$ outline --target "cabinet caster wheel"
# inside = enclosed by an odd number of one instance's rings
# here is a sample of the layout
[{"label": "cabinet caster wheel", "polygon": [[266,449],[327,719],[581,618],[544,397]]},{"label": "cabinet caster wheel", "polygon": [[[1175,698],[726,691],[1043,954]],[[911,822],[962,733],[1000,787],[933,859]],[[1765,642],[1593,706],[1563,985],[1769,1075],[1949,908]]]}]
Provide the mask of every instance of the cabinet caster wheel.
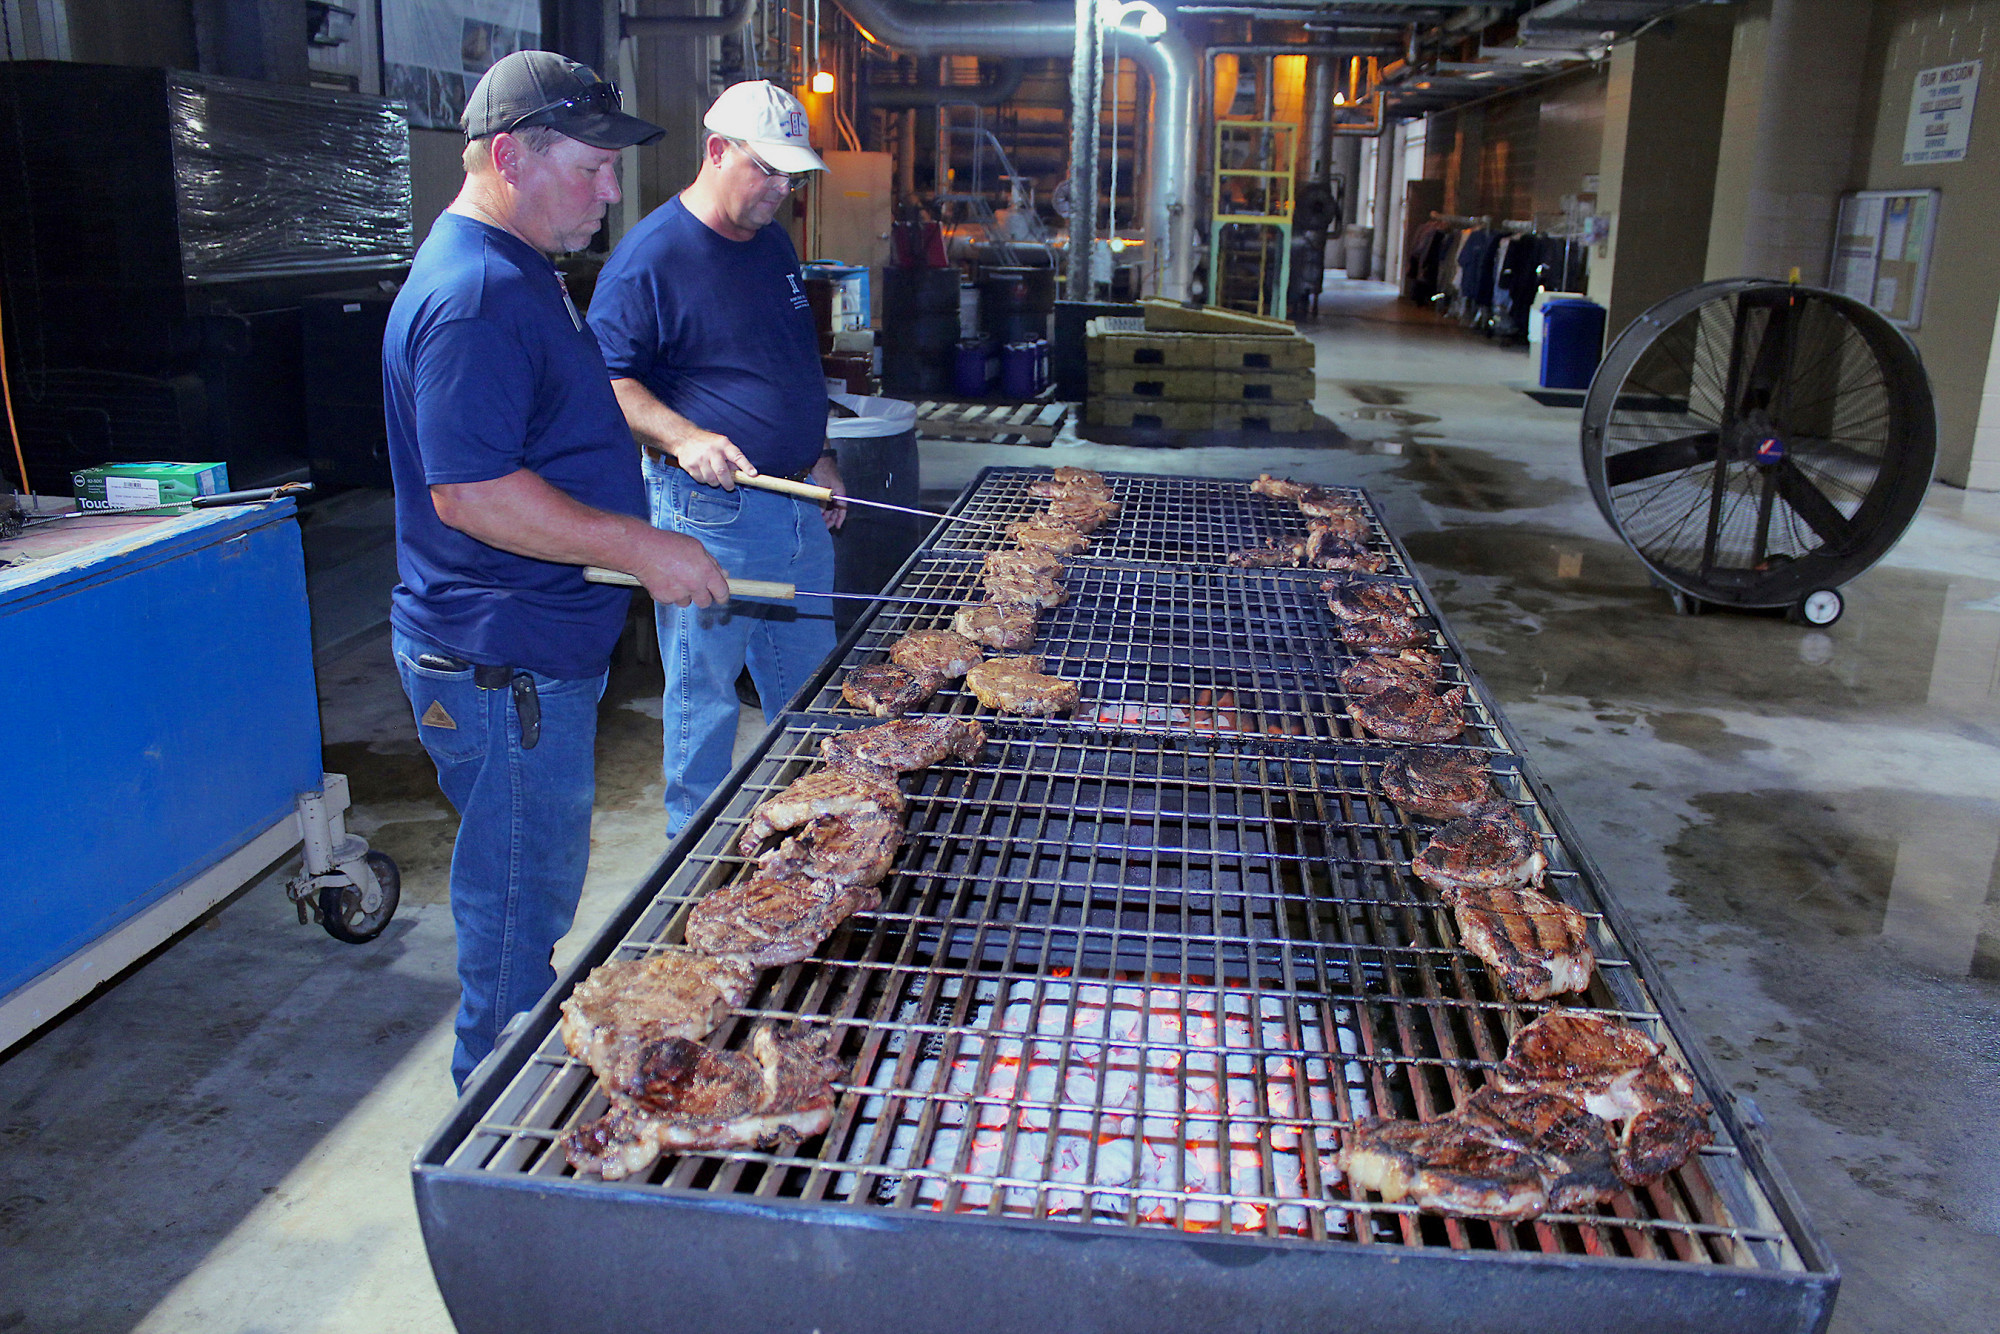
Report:
[{"label": "cabinet caster wheel", "polygon": [[320,888],[319,907],[322,924],[329,935],[345,943],[358,944],[373,940],[385,929],[399,904],[400,894],[400,871],[394,861],[383,852],[371,850],[364,857],[375,876],[381,891],[380,903],[373,913],[363,911],[361,889],[351,882]]},{"label": "cabinet caster wheel", "polygon": [[1811,592],[1788,610],[1787,615],[1793,623],[1814,627],[1829,626],[1839,619],[1844,610],[1844,601],[1836,591],[1829,589],[1822,589]]}]

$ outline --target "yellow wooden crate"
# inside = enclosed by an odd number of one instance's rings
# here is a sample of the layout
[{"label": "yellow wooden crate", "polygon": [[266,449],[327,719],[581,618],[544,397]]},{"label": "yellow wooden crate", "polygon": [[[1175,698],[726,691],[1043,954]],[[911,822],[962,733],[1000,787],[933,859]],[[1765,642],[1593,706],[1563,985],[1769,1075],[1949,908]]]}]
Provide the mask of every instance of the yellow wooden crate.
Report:
[{"label": "yellow wooden crate", "polygon": [[1086,325],[1086,357],[1092,366],[1144,368],[1148,367],[1209,369],[1217,350],[1213,339],[1195,334],[1155,334],[1143,332],[1113,332],[1100,329],[1098,319]]},{"label": "yellow wooden crate", "polygon": [[1181,402],[1149,398],[1104,397],[1089,398],[1085,406],[1087,423],[1093,425],[1181,430],[1202,430],[1208,427],[1212,418],[1213,405],[1200,402]]},{"label": "yellow wooden crate", "polygon": [[1285,433],[1304,431],[1312,426],[1315,414],[1310,404],[1275,403],[1219,403],[1210,405],[1210,427],[1215,430]]},{"label": "yellow wooden crate", "polygon": [[1213,387],[1209,399],[1218,403],[1310,403],[1314,397],[1315,381],[1310,370],[1246,371],[1218,370],[1211,373]]},{"label": "yellow wooden crate", "polygon": [[1208,402],[1218,398],[1217,373],[1211,370],[1174,367],[1134,367],[1103,365],[1093,365],[1089,368],[1088,391],[1092,399],[1100,396],[1178,401]]},{"label": "yellow wooden crate", "polygon": [[1151,332],[1177,332],[1263,334],[1295,334],[1297,328],[1289,321],[1216,307],[1190,306],[1161,297],[1146,297],[1140,302],[1146,329]]},{"label": "yellow wooden crate", "polygon": [[1218,370],[1274,371],[1279,370],[1311,370],[1315,364],[1315,346],[1303,336],[1256,336],[1214,336],[1211,363]]}]

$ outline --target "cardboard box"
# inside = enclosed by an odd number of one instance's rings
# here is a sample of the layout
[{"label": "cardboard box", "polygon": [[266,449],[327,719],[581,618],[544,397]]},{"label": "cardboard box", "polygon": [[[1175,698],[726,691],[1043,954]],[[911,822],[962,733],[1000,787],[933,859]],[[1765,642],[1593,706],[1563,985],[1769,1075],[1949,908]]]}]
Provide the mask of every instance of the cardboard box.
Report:
[{"label": "cardboard box", "polygon": [[229,490],[225,463],[142,462],[106,465],[78,471],[72,474],[72,488],[81,511],[168,509],[184,506],[197,495],[213,495]]}]

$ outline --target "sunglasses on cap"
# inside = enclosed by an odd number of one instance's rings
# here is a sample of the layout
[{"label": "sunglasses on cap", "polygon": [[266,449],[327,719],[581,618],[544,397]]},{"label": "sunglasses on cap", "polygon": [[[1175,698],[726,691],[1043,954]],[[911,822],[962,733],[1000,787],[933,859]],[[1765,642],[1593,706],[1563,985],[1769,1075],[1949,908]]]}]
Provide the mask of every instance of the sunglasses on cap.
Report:
[{"label": "sunglasses on cap", "polygon": [[791,174],[779,171],[766,163],[742,141],[732,140],[730,141],[766,177],[773,180],[785,180],[787,191],[795,191],[810,180],[810,173]]},{"label": "sunglasses on cap", "polygon": [[511,132],[529,125],[550,123],[552,119],[564,119],[573,115],[622,114],[622,96],[615,84],[600,80],[583,91],[570,97],[549,103],[508,123],[498,132]]}]

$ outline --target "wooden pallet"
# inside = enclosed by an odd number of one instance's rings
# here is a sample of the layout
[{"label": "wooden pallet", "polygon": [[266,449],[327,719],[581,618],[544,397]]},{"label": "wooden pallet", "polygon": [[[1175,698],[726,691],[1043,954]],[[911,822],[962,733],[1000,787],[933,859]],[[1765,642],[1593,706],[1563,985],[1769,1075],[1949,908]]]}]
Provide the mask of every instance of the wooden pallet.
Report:
[{"label": "wooden pallet", "polygon": [[1162,399],[1170,401],[1224,403],[1311,403],[1316,385],[1311,371],[1253,371],[1111,366],[1101,364],[1088,367],[1088,396]]},{"label": "wooden pallet", "polygon": [[1069,403],[1045,400],[994,404],[932,401],[918,403],[917,434],[931,438],[966,439],[1015,444],[1049,445],[1055,439],[1069,411]]}]

